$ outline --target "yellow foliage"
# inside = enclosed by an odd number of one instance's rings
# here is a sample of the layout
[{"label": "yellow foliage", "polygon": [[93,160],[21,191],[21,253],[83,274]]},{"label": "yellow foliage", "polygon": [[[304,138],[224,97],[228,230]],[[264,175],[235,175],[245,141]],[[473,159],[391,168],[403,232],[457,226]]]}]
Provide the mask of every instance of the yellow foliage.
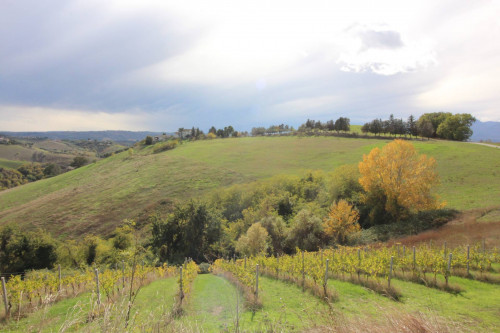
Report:
[{"label": "yellow foliage", "polygon": [[432,188],[439,183],[439,178],[435,169],[436,165],[436,160],[425,155],[418,155],[413,145],[409,142],[402,140],[395,140],[381,149],[375,148],[367,155],[363,155],[363,161],[358,164],[361,175],[359,181],[368,195],[376,193],[383,193],[386,197],[385,210],[398,219],[402,207],[409,212],[415,212],[443,207],[444,203],[438,204],[436,197],[432,195]]},{"label": "yellow foliage", "polygon": [[326,234],[333,237],[337,239],[338,242],[344,243],[347,236],[352,233],[359,231],[360,227],[358,223],[359,215],[357,211],[345,200],[342,199],[336,203],[332,204],[328,217],[324,219],[324,229]]}]

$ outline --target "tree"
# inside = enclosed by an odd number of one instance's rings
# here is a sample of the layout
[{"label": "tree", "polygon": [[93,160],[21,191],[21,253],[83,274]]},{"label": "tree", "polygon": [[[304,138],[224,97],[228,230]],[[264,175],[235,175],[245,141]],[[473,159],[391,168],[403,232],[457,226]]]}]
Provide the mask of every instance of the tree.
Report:
[{"label": "tree", "polygon": [[470,128],[476,120],[472,115],[468,114],[456,114],[446,118],[438,127],[436,133],[439,137],[450,140],[465,141],[469,139],[473,132]]},{"label": "tree", "polygon": [[252,136],[260,136],[265,135],[266,131],[266,128],[264,127],[253,127],[251,131]]},{"label": "tree", "polygon": [[43,171],[45,177],[52,177],[57,175],[61,173],[61,169],[59,165],[52,163],[51,163],[47,165],[46,166]]},{"label": "tree", "polygon": [[324,220],[324,229],[326,234],[331,237],[339,243],[345,244],[346,238],[349,234],[356,232],[360,230],[360,225],[358,224],[359,216],[358,212],[345,200],[342,199],[337,202],[332,204],[328,216]]},{"label": "tree", "polygon": [[410,115],[407,121],[406,132],[411,136],[409,137],[414,136],[416,137],[418,134],[417,124],[413,115]]},{"label": "tree", "polygon": [[151,145],[153,142],[153,138],[150,136],[146,136],[145,141],[145,145]]},{"label": "tree", "polygon": [[433,136],[434,130],[432,123],[428,120],[420,121],[420,119],[417,123],[418,132],[420,136],[429,138]]},{"label": "tree", "polygon": [[269,216],[264,218],[260,222],[262,227],[265,228],[270,238],[271,246],[272,246],[271,251],[273,254],[278,255],[282,254],[284,249],[284,244],[286,237],[286,226],[284,220],[279,216]]},{"label": "tree", "polygon": [[[151,217],[152,225],[152,246],[158,251],[161,256],[160,260],[179,263],[183,261],[185,257],[189,257],[199,262],[207,260],[207,257],[212,258],[217,256],[215,248],[215,244],[220,238],[222,232],[221,219],[218,212],[214,210],[205,203],[191,201],[183,205],[176,207],[173,213],[169,215],[165,221],[154,216]],[[163,246],[165,246],[163,254],[160,252]]]},{"label": "tree", "polygon": [[181,141],[182,139],[183,141],[183,133],[185,129],[181,127],[181,128],[178,129],[178,135]]},{"label": "tree", "polygon": [[321,219],[308,210],[304,209],[299,211],[292,221],[287,239],[288,247],[294,249],[292,248],[298,247],[302,250],[311,251],[317,251],[323,243],[324,239],[324,233]]},{"label": "tree", "polygon": [[420,123],[424,122],[429,121],[432,125],[433,130],[432,137],[437,137],[437,130],[440,124],[445,121],[448,117],[452,116],[452,114],[451,113],[443,112],[436,112],[432,113],[426,113],[419,117],[418,122],[417,122],[420,127]]},{"label": "tree", "polygon": [[332,195],[333,200],[346,199],[350,201],[355,201],[363,190],[362,186],[359,183],[360,174],[357,165],[342,165],[334,170],[331,177],[331,188],[330,192]]},{"label": "tree", "polygon": [[56,251],[57,245],[56,241],[47,233],[41,230],[34,232],[18,229],[20,228],[8,226],[0,229],[0,272],[22,272],[26,270],[37,269],[52,269],[57,259],[57,255]]},{"label": "tree", "polygon": [[[381,149],[375,148],[367,155],[363,155],[363,161],[358,164],[361,175],[359,181],[366,193],[364,199],[365,203],[384,203],[384,210],[395,220],[399,220],[409,214],[424,210],[435,209],[441,206],[432,192],[434,185],[438,184],[439,178],[435,168],[436,164],[435,160],[424,155],[418,155],[413,145],[405,140],[395,140]],[[371,211],[371,217],[373,223],[375,211]]]},{"label": "tree", "polygon": [[267,250],[268,244],[268,233],[264,227],[262,227],[261,223],[257,222],[252,225],[247,231],[247,233],[239,238],[236,245],[236,250],[239,252],[248,256],[254,256],[263,253]]},{"label": "tree", "polygon": [[87,164],[88,163],[88,159],[86,157],[82,156],[75,156],[71,164],[69,165],[75,168],[78,168],[83,166]]}]

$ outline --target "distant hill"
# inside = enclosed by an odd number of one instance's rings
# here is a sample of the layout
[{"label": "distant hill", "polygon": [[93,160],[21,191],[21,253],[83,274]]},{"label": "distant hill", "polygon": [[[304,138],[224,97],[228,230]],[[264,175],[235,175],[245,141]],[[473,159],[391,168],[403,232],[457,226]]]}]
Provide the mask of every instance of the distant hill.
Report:
[{"label": "distant hill", "polygon": [[148,135],[152,136],[161,135],[161,132],[156,132],[142,131],[138,132],[130,131],[59,131],[37,132],[7,132],[5,131],[0,133],[10,137],[45,138],[57,140],[88,140],[86,139],[102,141],[108,140],[120,143],[130,143],[139,141],[143,139]]},{"label": "distant hill", "polygon": [[477,121],[472,125],[473,134],[470,141],[477,141],[484,140],[482,141],[490,140],[493,142],[500,142],[500,122],[483,122]]}]

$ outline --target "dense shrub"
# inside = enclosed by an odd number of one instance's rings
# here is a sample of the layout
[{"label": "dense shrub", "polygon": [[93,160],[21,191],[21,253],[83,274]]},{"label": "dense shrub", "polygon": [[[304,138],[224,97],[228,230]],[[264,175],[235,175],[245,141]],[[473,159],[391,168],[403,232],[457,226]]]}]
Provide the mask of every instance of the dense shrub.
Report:
[{"label": "dense shrub", "polygon": [[173,149],[177,146],[178,142],[178,140],[169,140],[171,141],[161,142],[163,143],[158,143],[154,146],[153,151],[155,153],[157,153]]}]

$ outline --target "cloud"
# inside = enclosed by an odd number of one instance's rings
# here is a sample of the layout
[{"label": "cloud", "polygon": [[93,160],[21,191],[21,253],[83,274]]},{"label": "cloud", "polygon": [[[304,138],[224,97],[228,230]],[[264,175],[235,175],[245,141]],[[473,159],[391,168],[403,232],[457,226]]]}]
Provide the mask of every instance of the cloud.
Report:
[{"label": "cloud", "polygon": [[370,71],[377,74],[384,75],[394,75],[400,73],[405,73],[418,71],[437,64],[436,55],[430,42],[425,40],[411,40],[404,42],[399,31],[390,30],[386,25],[361,25],[357,24],[345,30],[343,35],[339,37],[341,53],[337,61],[342,66],[341,69],[348,72],[357,72],[355,73]]},{"label": "cloud", "polygon": [[[196,126],[207,129],[211,124],[219,127],[229,124],[242,129],[271,122],[287,122],[295,126],[314,116],[324,120],[347,115],[353,124],[393,114],[405,117],[438,110],[469,112],[481,119],[500,120],[500,98],[497,93],[495,78],[499,76],[500,32],[498,2],[443,1],[436,5],[433,1],[404,2],[392,0],[382,0],[375,5],[367,0],[343,2],[277,0],[272,2],[260,0],[235,4],[226,0],[173,2],[157,0],[85,0],[9,1],[0,4],[0,104],[4,110],[0,122],[2,130],[30,128],[44,124],[43,113],[49,120],[47,128],[74,129],[80,126],[102,128],[146,129],[171,131],[179,127]],[[5,110],[16,110],[18,121]],[[85,113],[93,122],[85,122]]]}]

